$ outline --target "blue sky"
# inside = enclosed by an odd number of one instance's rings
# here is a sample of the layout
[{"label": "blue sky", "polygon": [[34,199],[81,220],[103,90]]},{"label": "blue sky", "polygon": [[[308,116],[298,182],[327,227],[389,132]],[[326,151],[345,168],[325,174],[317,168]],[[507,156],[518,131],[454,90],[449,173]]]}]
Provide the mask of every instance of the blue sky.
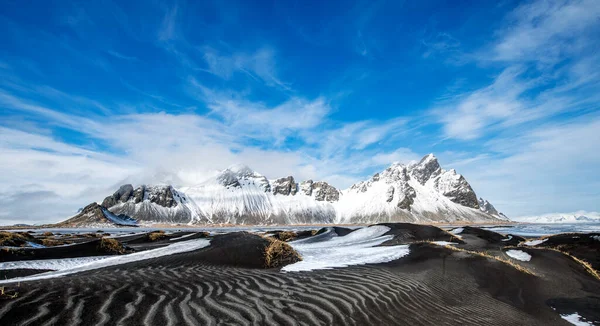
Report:
[{"label": "blue sky", "polygon": [[171,182],[180,186],[193,185],[233,163],[244,163],[271,178],[292,174],[298,179],[321,179],[343,189],[396,161],[408,163],[432,151],[446,168],[454,168],[471,182],[476,192],[510,216],[518,216],[581,210],[600,211],[600,101],[600,6],[596,0],[582,1],[398,1],[330,2],[288,1],[243,2],[129,1],[2,1],[0,10],[0,217],[5,221],[51,221],[68,216],[88,202],[100,200],[121,183]]}]

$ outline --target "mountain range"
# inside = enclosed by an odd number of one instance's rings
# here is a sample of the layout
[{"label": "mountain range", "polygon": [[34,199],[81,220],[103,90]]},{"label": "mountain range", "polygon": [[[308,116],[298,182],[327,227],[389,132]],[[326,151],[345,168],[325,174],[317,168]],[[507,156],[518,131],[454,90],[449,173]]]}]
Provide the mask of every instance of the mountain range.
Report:
[{"label": "mountain range", "polygon": [[514,218],[520,222],[535,223],[563,223],[567,224],[574,223],[600,223],[600,213],[596,212],[592,212],[578,211],[579,212],[565,213],[560,213],[546,214],[538,216],[529,216]]},{"label": "mountain range", "polygon": [[372,223],[385,222],[420,222],[495,221],[509,220],[486,200],[479,198],[465,178],[453,169],[443,170],[434,154],[428,154],[417,163],[406,165],[396,163],[366,180],[355,184],[342,191],[323,181],[306,180],[299,182],[292,176],[275,179],[269,179],[244,165],[234,165],[222,171],[212,178],[192,187],[175,188],[171,185],[141,185],[135,188],[131,184],[124,185],[100,203],[91,203],[74,216],[58,225],[63,226],[87,226],[108,224],[125,225],[154,224],[232,224],[255,225],[282,224]]}]

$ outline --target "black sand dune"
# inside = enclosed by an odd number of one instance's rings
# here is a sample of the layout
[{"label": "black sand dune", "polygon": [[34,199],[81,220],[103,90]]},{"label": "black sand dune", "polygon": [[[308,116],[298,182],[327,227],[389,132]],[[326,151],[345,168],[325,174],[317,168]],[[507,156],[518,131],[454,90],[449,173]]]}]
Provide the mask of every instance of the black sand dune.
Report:
[{"label": "black sand dune", "polygon": [[37,260],[50,259],[69,258],[111,255],[116,253],[102,248],[101,243],[102,239],[92,239],[87,242],[63,246],[40,248],[4,248],[0,249],[0,262],[4,262],[28,260]]},{"label": "black sand dune", "polygon": [[[7,285],[9,289],[19,292],[17,298],[0,300],[0,325],[302,325],[569,325],[553,308],[566,313],[576,312],[587,318],[593,318],[596,297],[600,297],[600,281],[594,278],[579,264],[565,255],[552,250],[523,248],[532,254],[532,261],[519,264],[533,271],[536,276],[524,272],[507,263],[490,258],[426,243],[415,243],[410,246],[410,255],[388,263],[350,267],[338,269],[282,273],[278,268],[266,269],[253,264],[260,247],[267,244],[249,234],[235,233],[215,237],[212,241],[215,247],[90,271],[59,278]],[[419,226],[397,226],[391,231],[411,242],[433,235],[444,236],[433,228]],[[226,252],[237,252],[234,261],[220,257]]]},{"label": "black sand dune", "polygon": [[333,231],[339,236],[344,236],[349,234],[356,230],[356,229],[347,228],[343,227],[333,227]]},{"label": "black sand dune", "polygon": [[545,241],[536,246],[537,247],[555,248],[568,253],[591,264],[594,269],[600,270],[600,233],[579,234],[577,233],[568,233],[564,234],[560,234],[544,237]]},{"label": "black sand dune", "polygon": [[[531,260],[527,262],[512,260],[516,263],[526,268],[536,274],[536,280],[544,285],[540,287],[540,291],[548,298],[546,303],[561,313],[568,314],[576,312],[590,320],[600,321],[600,309],[592,309],[590,307],[600,307],[600,280],[594,277],[582,264],[566,254],[553,250],[542,248],[519,247],[509,249],[523,251],[531,255]],[[590,314],[590,309],[596,312]]]},{"label": "black sand dune", "polygon": [[382,223],[376,225],[382,225],[390,228],[391,230],[384,235],[392,235],[395,237],[381,245],[393,245],[404,244],[423,241],[444,241],[458,243],[463,243],[463,241],[446,231],[434,226],[413,224],[409,223]]},{"label": "black sand dune", "polygon": [[[215,236],[211,241],[211,245],[201,250],[197,253],[197,259],[201,261],[217,265],[253,268],[268,268],[277,266],[281,267],[301,260],[298,254],[288,245],[280,241],[276,241],[246,232],[236,232]],[[281,260],[277,262],[271,260],[271,258]],[[280,246],[272,251],[274,245]]]},{"label": "black sand dune", "polygon": [[503,256],[501,252],[502,248],[516,246],[527,239],[514,235],[505,235],[488,230],[475,227],[465,226],[462,232],[458,235],[462,238],[463,242],[459,247],[464,249],[478,251],[485,251],[492,255],[499,256]]}]

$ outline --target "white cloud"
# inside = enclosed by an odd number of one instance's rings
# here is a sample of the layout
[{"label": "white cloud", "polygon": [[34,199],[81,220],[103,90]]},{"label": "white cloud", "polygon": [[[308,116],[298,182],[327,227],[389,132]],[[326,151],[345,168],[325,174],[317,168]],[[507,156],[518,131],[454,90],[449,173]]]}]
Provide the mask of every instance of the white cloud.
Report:
[{"label": "white cloud", "polygon": [[596,0],[581,0],[571,1],[558,0],[554,1],[537,1],[520,6],[508,17],[507,28],[499,32],[501,38],[494,48],[493,59],[507,61],[525,60],[546,63],[554,63],[564,56],[581,51],[583,47],[587,47],[590,43],[583,41],[586,34],[596,33],[594,26],[598,26],[599,22],[600,8]]},{"label": "white cloud", "polygon": [[179,10],[178,6],[173,6],[175,7],[169,9],[165,14],[164,18],[163,18],[161,26],[158,32],[158,39],[161,41],[168,41],[174,39],[176,36],[176,31],[177,25],[176,27],[178,11]]},{"label": "white cloud", "polygon": [[278,87],[289,91],[290,87],[286,83],[282,82],[278,76],[276,59],[274,50],[267,47],[260,48],[252,53],[237,52],[229,55],[221,53],[215,49],[210,47],[204,47],[203,51],[204,55],[204,59],[208,67],[207,71],[224,79],[231,79],[234,73],[243,73],[254,79],[262,81],[269,86]]},{"label": "white cloud", "polygon": [[600,84],[600,75],[595,72],[599,62],[596,56],[595,40],[598,33],[600,8],[595,1],[536,1],[518,7],[506,17],[505,25],[496,32],[498,38],[481,53],[475,57],[480,63],[487,64],[491,61],[498,61],[505,66],[491,84],[476,90],[444,98],[433,111],[434,115],[443,126],[445,137],[465,140],[474,140],[486,135],[530,122],[547,119],[565,112],[584,112],[596,106]]},{"label": "white cloud", "polygon": [[600,143],[598,139],[598,131],[600,127],[600,116],[586,116],[577,121],[567,123],[546,125],[505,138],[492,141],[488,145],[490,151],[498,154],[463,163],[461,169],[479,195],[492,201],[497,208],[508,215],[517,216],[549,212],[572,211],[578,208],[599,210],[597,189],[600,189],[600,176],[597,172],[600,165]]}]

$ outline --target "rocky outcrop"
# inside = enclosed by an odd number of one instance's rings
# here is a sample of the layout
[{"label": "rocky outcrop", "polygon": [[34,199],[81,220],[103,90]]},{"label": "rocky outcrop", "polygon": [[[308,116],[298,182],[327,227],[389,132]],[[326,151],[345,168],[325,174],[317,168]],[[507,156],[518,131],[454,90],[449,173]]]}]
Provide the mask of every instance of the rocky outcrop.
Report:
[{"label": "rocky outcrop", "polygon": [[117,191],[110,196],[106,197],[102,203],[102,207],[108,208],[113,206],[120,202],[124,202],[128,201],[130,197],[132,197],[134,193],[134,189],[131,184],[127,184],[121,186]]},{"label": "rocky outcrop", "polygon": [[397,206],[398,208],[410,211],[411,209],[411,205],[414,203],[414,199],[416,198],[416,193],[414,189],[410,185],[406,185],[402,188],[404,188],[402,192],[403,197],[399,199]]},{"label": "rocky outcrop", "polygon": [[103,201],[101,206],[105,208],[110,208],[116,205],[131,202],[135,204],[141,202],[145,199],[149,200],[152,203],[154,203],[163,207],[173,207],[177,206],[177,201],[174,199],[180,195],[175,191],[172,186],[167,185],[163,186],[152,186],[148,187],[144,185],[140,186],[134,190],[133,186],[131,184],[127,184],[121,186],[113,195],[106,197]]},{"label": "rocky outcrop", "polygon": [[292,176],[287,176],[289,177],[281,178],[277,179],[272,182],[271,187],[273,194],[278,194],[287,196],[296,194],[298,190],[298,185]]},{"label": "rocky outcrop", "polygon": [[323,201],[334,202],[339,200],[339,191],[334,187],[325,182],[319,181],[321,182],[314,182],[312,185],[313,190],[312,192],[314,196],[316,201]]},{"label": "rocky outcrop", "polygon": [[300,188],[301,192],[308,196],[313,196],[316,201],[320,201],[335,202],[339,200],[340,191],[336,188],[330,185],[326,182],[321,181],[315,182],[312,180],[308,180],[300,183]]},{"label": "rocky outcrop", "polygon": [[441,174],[434,182],[435,186],[441,193],[452,201],[460,205],[476,209],[479,209],[479,202],[475,193],[470,185],[462,175],[457,174],[455,170],[452,169]]},{"label": "rocky outcrop", "polygon": [[441,168],[437,159],[433,154],[429,154],[422,158],[422,160],[417,164],[411,167],[411,174],[422,186],[429,180],[437,176],[441,173]]},{"label": "rocky outcrop", "polygon": [[173,190],[172,186],[160,186],[156,187],[150,187],[145,191],[145,195],[151,203],[154,203],[160,206],[165,207],[176,207],[178,201],[175,200],[175,197],[181,198],[179,194]]},{"label": "rocky outcrop", "polygon": [[479,206],[480,210],[486,213],[493,215],[499,215],[499,213],[492,204],[480,197],[479,200]]},{"label": "rocky outcrop", "polygon": [[111,221],[106,218],[102,210],[103,207],[94,202],[84,207],[78,214],[67,220],[59,224],[56,226],[75,227],[86,226],[100,224],[112,224]]}]

